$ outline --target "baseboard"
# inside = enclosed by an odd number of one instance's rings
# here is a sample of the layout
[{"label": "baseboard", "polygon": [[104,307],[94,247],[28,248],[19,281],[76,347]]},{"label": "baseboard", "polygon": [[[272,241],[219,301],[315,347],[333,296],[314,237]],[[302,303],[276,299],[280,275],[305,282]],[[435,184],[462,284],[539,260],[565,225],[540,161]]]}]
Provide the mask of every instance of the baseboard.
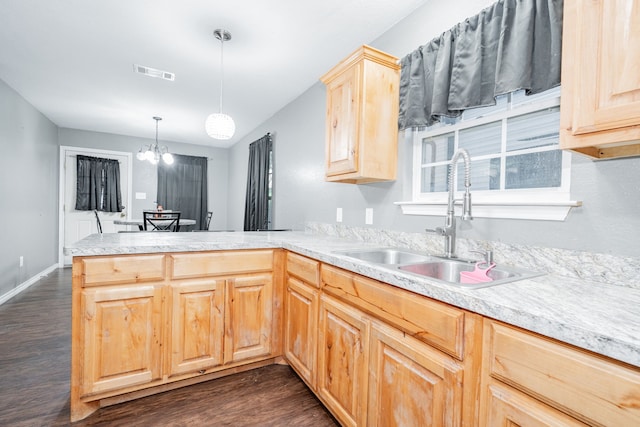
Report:
[{"label": "baseboard", "polygon": [[42,271],[8,292],[0,296],[0,305],[4,304],[8,300],[22,292],[35,283],[43,277],[49,274],[59,268],[58,262]]}]

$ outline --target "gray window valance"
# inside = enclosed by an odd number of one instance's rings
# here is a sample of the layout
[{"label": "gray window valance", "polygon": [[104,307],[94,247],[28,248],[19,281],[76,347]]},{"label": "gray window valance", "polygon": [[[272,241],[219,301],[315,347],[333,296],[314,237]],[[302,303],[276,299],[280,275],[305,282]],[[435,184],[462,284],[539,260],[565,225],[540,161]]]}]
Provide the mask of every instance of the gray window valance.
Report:
[{"label": "gray window valance", "polygon": [[523,89],[529,94],[539,93],[560,84],[563,7],[563,0],[501,0],[476,15],[467,19],[403,58],[401,64],[399,129],[427,127],[438,121],[440,116],[456,117],[469,108],[495,104],[496,96]]}]

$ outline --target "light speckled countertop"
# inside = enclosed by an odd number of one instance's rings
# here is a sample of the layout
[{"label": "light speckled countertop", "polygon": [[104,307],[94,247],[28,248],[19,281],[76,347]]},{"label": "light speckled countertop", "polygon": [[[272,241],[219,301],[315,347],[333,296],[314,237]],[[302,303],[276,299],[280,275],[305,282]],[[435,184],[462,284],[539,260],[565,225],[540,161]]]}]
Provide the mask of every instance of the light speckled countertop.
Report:
[{"label": "light speckled countertop", "polygon": [[461,308],[469,310],[640,367],[640,289],[614,285],[551,273],[533,278],[481,289],[469,289],[443,284],[433,280],[370,264],[333,253],[342,250],[381,246],[356,240],[300,232],[202,233],[128,233],[94,234],[66,248],[65,254],[75,256],[246,249],[269,248],[284,248],[319,260]]}]

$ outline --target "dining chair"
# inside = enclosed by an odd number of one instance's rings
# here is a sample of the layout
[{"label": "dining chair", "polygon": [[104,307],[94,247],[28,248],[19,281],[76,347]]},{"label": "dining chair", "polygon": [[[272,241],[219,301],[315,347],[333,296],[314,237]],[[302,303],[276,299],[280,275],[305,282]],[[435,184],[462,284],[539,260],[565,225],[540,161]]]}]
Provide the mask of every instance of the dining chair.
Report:
[{"label": "dining chair", "polygon": [[208,213],[207,211],[206,226],[205,230],[209,230],[210,224],[212,217],[212,211],[209,211]]},{"label": "dining chair", "polygon": [[101,234],[103,233],[100,219],[97,210],[92,211],[94,212],[96,219],[98,232]]},{"label": "dining chair", "polygon": [[180,229],[180,223],[179,223],[181,212],[177,211],[168,212],[164,211],[160,212],[154,211],[143,211],[143,227],[145,231],[167,231],[178,232]]}]

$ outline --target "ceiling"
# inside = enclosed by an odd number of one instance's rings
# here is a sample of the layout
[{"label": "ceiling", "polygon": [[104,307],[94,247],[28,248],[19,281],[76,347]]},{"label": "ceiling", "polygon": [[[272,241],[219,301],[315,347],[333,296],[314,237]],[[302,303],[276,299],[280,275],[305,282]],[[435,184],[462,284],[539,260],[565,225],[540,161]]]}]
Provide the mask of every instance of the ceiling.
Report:
[{"label": "ceiling", "polygon": [[[155,138],[154,116],[162,116],[159,128],[159,139],[228,148],[318,81],[319,77],[359,46],[371,42],[425,2],[420,0],[236,0],[223,2],[216,0],[100,0],[0,0],[0,78],[15,90],[59,127],[87,130],[148,138]],[[233,116],[237,132],[230,141],[212,140],[204,131],[204,121],[210,113],[218,112],[220,100],[220,42],[212,34],[217,27],[231,31],[232,39],[224,44],[224,112]],[[171,82],[134,73],[133,63],[175,73],[175,81]]]}]

